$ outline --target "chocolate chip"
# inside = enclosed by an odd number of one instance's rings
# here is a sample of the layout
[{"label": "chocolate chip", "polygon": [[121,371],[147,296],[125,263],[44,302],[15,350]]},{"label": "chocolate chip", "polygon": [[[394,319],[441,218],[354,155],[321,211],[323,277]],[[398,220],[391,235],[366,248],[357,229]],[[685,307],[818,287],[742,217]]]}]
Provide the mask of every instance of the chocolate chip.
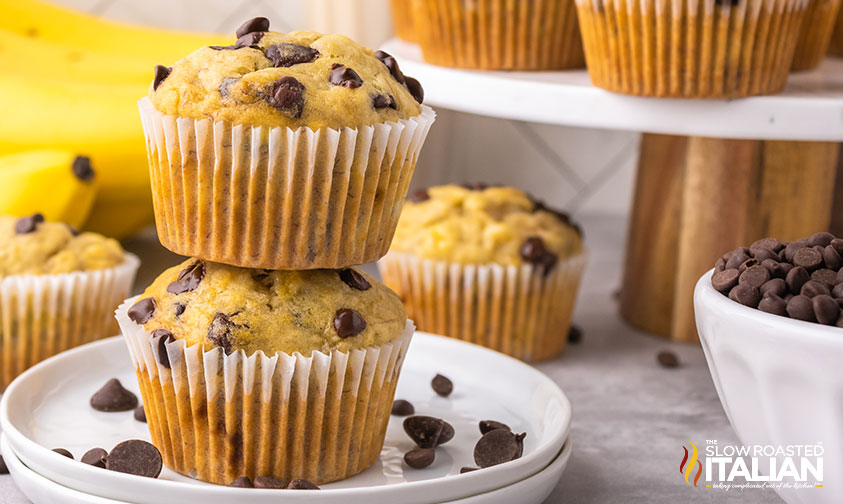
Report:
[{"label": "chocolate chip", "polygon": [[778,260],[778,254],[770,249],[756,249],[752,251],[753,257],[756,261],[761,262],[765,260]]},{"label": "chocolate chip", "polygon": [[359,272],[352,268],[346,268],[348,269],[339,270],[339,275],[341,280],[352,289],[363,291],[368,290],[371,286],[367,279]]},{"label": "chocolate chip", "polygon": [[679,366],[679,361],[678,357],[673,351],[664,350],[657,353],[657,361],[662,367],[669,368],[675,368]]},{"label": "chocolate chip", "polygon": [[577,326],[572,324],[569,329],[568,338],[568,342],[572,344],[577,344],[581,342],[583,334],[582,330]]},{"label": "chocolate chip", "polygon": [[336,63],[332,65],[332,69],[329,75],[329,82],[332,84],[345,87],[351,89],[359,88],[363,83],[363,82],[359,75],[352,69],[340,64]]},{"label": "chocolate chip", "polygon": [[206,272],[206,267],[204,261],[196,260],[190,264],[183,270],[179,274],[176,281],[170,283],[167,288],[167,292],[176,295],[195,290],[198,286],[204,277]]},{"label": "chocolate chip", "polygon": [[297,490],[320,490],[320,487],[308,480],[300,478],[295,478],[287,485],[286,489]]},{"label": "chocolate chip", "polygon": [[758,309],[767,313],[783,316],[788,316],[786,308],[787,304],[780,296],[772,292],[769,292],[764,295],[758,305]]},{"label": "chocolate chip", "polygon": [[750,259],[750,256],[741,249],[741,250],[731,254],[726,260],[726,269],[737,269],[746,261]]},{"label": "chocolate chip", "polygon": [[836,238],[830,242],[830,244],[842,257],[843,255],[843,239],[839,238]]},{"label": "chocolate chip", "polygon": [[381,109],[386,108],[397,109],[397,104],[393,96],[386,94],[374,95],[372,99],[372,104],[375,109]]},{"label": "chocolate chip", "polygon": [[811,280],[819,282],[824,284],[830,288],[833,288],[837,283],[837,271],[830,269],[824,268],[816,270],[811,274]]},{"label": "chocolate chip", "polygon": [[72,454],[72,453],[67,450],[63,448],[53,448],[52,451],[63,456],[71,459],[72,461],[74,458]]},{"label": "chocolate chip", "polygon": [[762,297],[769,293],[774,294],[778,296],[784,296],[787,292],[787,287],[785,281],[781,278],[773,278],[762,285],[759,289],[759,291]]},{"label": "chocolate chip", "polygon": [[87,156],[77,156],[72,163],[72,171],[76,178],[84,182],[89,182],[95,177],[95,173],[92,168],[90,158]]},{"label": "chocolate chip", "polygon": [[769,237],[757,240],[749,246],[750,253],[754,256],[756,250],[769,250],[775,252],[777,252],[783,248],[783,244],[775,238]]},{"label": "chocolate chip", "polygon": [[257,476],[254,480],[254,488],[277,489],[284,489],[286,486],[283,481],[273,476],[269,475],[263,475]]},{"label": "chocolate chip", "polygon": [[148,298],[143,298],[139,300],[131,307],[129,309],[127,313],[128,317],[137,324],[144,324],[152,318],[156,308],[156,303],[154,299],[150,297]]},{"label": "chocolate chip", "polygon": [[523,450],[523,440],[527,433],[515,434],[507,430],[499,429],[495,429],[483,435],[474,447],[474,459],[476,464],[481,468],[485,468],[514,460],[522,456]]},{"label": "chocolate chip", "polygon": [[158,360],[161,365],[168,369],[171,367],[169,357],[166,346],[167,343],[174,341],[176,339],[170,331],[166,329],[156,329],[151,335],[153,339],[157,338],[158,340],[157,344]]},{"label": "chocolate chip", "polygon": [[834,235],[828,232],[819,232],[808,238],[809,245],[813,247],[816,246],[824,247],[828,245],[835,239]]},{"label": "chocolate chip", "polygon": [[413,415],[415,411],[414,407],[409,401],[401,399],[396,399],[393,403],[391,414],[397,416],[404,416]]},{"label": "chocolate chip", "polygon": [[503,429],[511,431],[510,427],[503,423],[491,420],[484,420],[479,422],[479,429],[482,434],[486,434],[492,430],[499,429]]},{"label": "chocolate chip", "polygon": [[721,272],[725,270],[725,259],[719,257],[715,263],[715,267],[714,268],[715,272]]},{"label": "chocolate chip", "polygon": [[759,261],[754,258],[749,258],[741,264],[738,268],[739,273],[743,273],[748,269],[754,266],[759,265]]},{"label": "chocolate chip", "polygon": [[772,278],[779,278],[784,279],[788,270],[786,271],[782,264],[776,259],[764,259],[760,264],[765,267],[769,271]]},{"label": "chocolate chip", "polygon": [[825,325],[835,325],[840,314],[841,308],[835,299],[828,295],[823,294],[812,297],[812,302],[814,314],[818,322]]},{"label": "chocolate chip", "polygon": [[420,203],[426,201],[430,199],[430,195],[426,189],[419,189],[410,194],[409,199],[412,203]]},{"label": "chocolate chip", "polygon": [[412,97],[420,104],[424,103],[423,102],[424,96],[424,92],[422,87],[418,80],[412,77],[405,76],[405,84]]},{"label": "chocolate chip", "polygon": [[378,50],[374,53],[377,58],[386,66],[395,80],[402,84],[405,84],[405,78],[399,67],[397,61],[389,54],[383,51]]},{"label": "chocolate chip", "polygon": [[736,286],[729,292],[729,298],[739,303],[749,307],[756,308],[761,299],[761,295],[758,288],[745,284],[739,284]]},{"label": "chocolate chip", "polygon": [[804,268],[808,271],[812,271],[820,267],[823,263],[823,255],[815,249],[806,247],[798,250],[795,253],[792,261],[795,266],[799,266]]},{"label": "chocolate chip", "polygon": [[147,420],[145,410],[143,406],[142,405],[135,408],[135,409],[133,413],[134,419],[139,422],[146,423],[147,423]]},{"label": "chocolate chip", "polygon": [[555,264],[558,257],[554,254],[546,249],[544,242],[539,236],[531,236],[526,239],[519,251],[522,258],[525,262],[544,267],[545,275]]},{"label": "chocolate chip", "polygon": [[230,99],[231,95],[230,87],[234,84],[240,79],[232,77],[227,77],[222,80],[220,85],[218,89],[221,97],[225,99]]},{"label": "chocolate chip", "polygon": [[0,456],[0,475],[5,474],[9,474],[9,471],[4,459],[3,458],[1,454]]},{"label": "chocolate chip", "polygon": [[136,395],[122,386],[121,382],[117,378],[112,378],[98,391],[91,397],[90,404],[95,410],[103,412],[119,412],[132,410],[138,406],[138,400]]},{"label": "chocolate chip", "polygon": [[75,227],[68,224],[69,225],[66,225],[68,230],[73,237],[79,236],[80,233],[78,229],[75,228]]},{"label": "chocolate chip", "polygon": [[346,308],[341,308],[336,311],[333,323],[337,335],[341,338],[346,338],[355,336],[363,332],[367,326],[366,322],[360,314],[354,310]]},{"label": "chocolate chip", "polygon": [[444,397],[448,397],[452,393],[453,389],[453,384],[451,380],[441,374],[437,374],[431,381],[431,386],[435,393],[440,396]]},{"label": "chocolate chip", "polygon": [[462,474],[475,471],[479,469],[480,468],[475,467],[471,467],[465,466],[467,467],[461,467],[460,472],[460,474]]},{"label": "chocolate chip", "polygon": [[184,304],[180,303],[174,303],[173,306],[174,311],[176,318],[180,317],[184,312],[186,307]]},{"label": "chocolate chip", "polygon": [[823,283],[812,280],[805,283],[800,291],[800,294],[807,297],[812,298],[818,295],[830,295],[830,289]]},{"label": "chocolate chip", "polygon": [[416,469],[422,469],[431,465],[435,459],[435,448],[416,448],[404,454],[404,462],[410,467]]},{"label": "chocolate chip", "polygon": [[447,422],[441,419],[433,417],[420,415],[406,418],[403,423],[404,430],[413,441],[421,448],[431,448],[446,443],[452,439],[455,433],[453,427]]},{"label": "chocolate chip", "polygon": [[758,288],[770,279],[770,271],[765,267],[757,264],[747,268],[739,277],[739,284],[743,284]]},{"label": "chocolate chip", "polygon": [[232,330],[238,328],[248,328],[248,325],[235,323],[229,318],[233,315],[228,315],[218,312],[215,315],[208,329],[208,339],[223,350],[227,356],[232,353]]},{"label": "chocolate chip", "polygon": [[35,213],[35,214],[18,219],[15,224],[15,230],[16,234],[26,234],[34,232],[39,224],[44,222],[44,216],[40,213]]},{"label": "chocolate chip", "polygon": [[246,476],[241,476],[232,481],[228,486],[238,488],[254,488],[254,484],[252,483],[251,479]]},{"label": "chocolate chip", "polygon": [[272,63],[273,67],[289,67],[298,64],[310,62],[314,60],[320,55],[319,51],[310,47],[291,43],[280,43],[271,45],[266,50],[266,56]]},{"label": "chocolate chip", "polygon": [[798,294],[801,290],[803,285],[810,280],[810,276],[806,269],[800,266],[796,266],[790,270],[786,276],[786,283],[790,292],[796,294]]},{"label": "chocolate chip", "polygon": [[826,267],[834,270],[838,270],[843,267],[843,257],[840,253],[833,245],[829,244],[823,250],[823,259]]},{"label": "chocolate chip", "polygon": [[244,35],[238,38],[234,45],[236,49],[248,47],[256,49],[260,49],[259,43],[262,39],[265,33],[259,32],[252,32]]},{"label": "chocolate chip", "polygon": [[256,32],[265,32],[269,30],[270,22],[266,17],[256,17],[246,21],[236,30],[235,35],[239,38],[249,33]]},{"label": "chocolate chip", "polygon": [[725,269],[724,271],[716,272],[712,275],[711,280],[712,286],[718,291],[722,293],[727,293],[738,284],[740,274],[737,269]]},{"label": "chocolate chip", "polygon": [[268,98],[268,103],[275,108],[284,113],[294,118],[300,118],[302,114],[305,100],[304,95],[305,86],[292,76],[285,76],[274,82],[271,86],[271,91]]},{"label": "chocolate chip", "polygon": [[843,298],[843,283],[840,283],[835,286],[831,293],[833,297],[838,298]]},{"label": "chocolate chip", "polygon": [[93,448],[85,453],[80,460],[84,463],[90,465],[101,468],[105,468],[106,466],[107,451],[101,448]]},{"label": "chocolate chip", "polygon": [[812,322],[816,322],[816,319],[813,308],[813,304],[810,298],[802,295],[796,295],[789,300],[787,304],[786,310],[789,316],[795,319]]},{"label": "chocolate chip", "polygon": [[153,90],[155,91],[166,78],[171,74],[172,68],[161,65],[156,65],[154,69]]},{"label": "chocolate chip", "polygon": [[793,257],[797,251],[808,246],[807,240],[801,239],[803,240],[797,240],[790,242],[785,246],[784,251],[785,259],[789,262],[793,262]]},{"label": "chocolate chip", "polygon": [[153,478],[157,478],[162,470],[162,458],[158,449],[153,445],[145,441],[136,439],[122,442],[113,448],[106,458],[106,469],[118,472]]}]

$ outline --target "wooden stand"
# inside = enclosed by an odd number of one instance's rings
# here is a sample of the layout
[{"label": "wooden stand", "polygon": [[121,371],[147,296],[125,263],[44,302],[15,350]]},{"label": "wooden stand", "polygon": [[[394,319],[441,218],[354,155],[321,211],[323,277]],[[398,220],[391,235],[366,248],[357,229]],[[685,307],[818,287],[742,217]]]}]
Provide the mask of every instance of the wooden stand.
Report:
[{"label": "wooden stand", "polygon": [[[697,342],[692,303],[694,284],[722,253],[766,236],[789,240],[831,229],[838,165],[839,143],[820,142],[736,140],[644,134],[642,142],[621,297],[621,316],[634,326],[677,341]],[[843,208],[843,195],[837,194],[838,204]],[[842,226],[843,216],[834,220]]]}]

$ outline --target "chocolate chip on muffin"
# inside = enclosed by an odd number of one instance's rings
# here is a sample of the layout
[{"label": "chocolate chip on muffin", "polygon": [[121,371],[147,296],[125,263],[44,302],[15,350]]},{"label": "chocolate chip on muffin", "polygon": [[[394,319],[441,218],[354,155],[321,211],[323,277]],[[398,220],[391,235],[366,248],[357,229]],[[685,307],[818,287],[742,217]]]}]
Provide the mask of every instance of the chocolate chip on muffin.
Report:
[{"label": "chocolate chip on muffin", "polygon": [[280,43],[271,45],[266,50],[266,56],[272,63],[273,67],[289,67],[297,64],[308,63],[317,59],[319,55],[319,51],[310,47],[292,43]]},{"label": "chocolate chip on muffin", "polygon": [[363,80],[360,78],[359,74],[352,69],[338,63],[334,63],[328,78],[331,84],[344,87],[351,89],[359,88],[363,84]]}]

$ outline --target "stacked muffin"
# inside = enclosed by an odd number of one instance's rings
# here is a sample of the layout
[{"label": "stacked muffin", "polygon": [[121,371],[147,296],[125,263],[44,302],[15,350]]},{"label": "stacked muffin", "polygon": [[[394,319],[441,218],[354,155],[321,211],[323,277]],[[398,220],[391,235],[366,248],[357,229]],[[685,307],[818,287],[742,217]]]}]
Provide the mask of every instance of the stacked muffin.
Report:
[{"label": "stacked muffin", "polygon": [[271,33],[267,18],[255,18],[241,26],[233,45],[203,47],[170,67],[157,66],[150,94],[139,102],[149,156],[156,223],[163,246],[192,258],[164,272],[139,298],[127,300],[116,313],[134,361],[153,440],[168,467],[219,485],[270,477],[287,483],[299,478],[321,483],[349,477],[372,465],[381,450],[398,375],[413,329],[399,298],[386,287],[351,266],[378,259],[388,250],[418,155],[435,114],[422,104],[422,89],[416,80],[403,75],[392,56],[369,50],[342,36],[307,32]]}]

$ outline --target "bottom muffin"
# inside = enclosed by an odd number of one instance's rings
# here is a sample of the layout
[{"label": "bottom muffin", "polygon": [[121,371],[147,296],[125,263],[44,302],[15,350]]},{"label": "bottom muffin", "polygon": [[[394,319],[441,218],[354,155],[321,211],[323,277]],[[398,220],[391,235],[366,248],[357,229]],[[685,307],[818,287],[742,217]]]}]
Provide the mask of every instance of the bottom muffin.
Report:
[{"label": "bottom muffin", "polygon": [[286,482],[300,477],[318,484],[346,478],[362,471],[376,461],[381,450],[400,369],[414,329],[398,297],[386,287],[357,270],[268,271],[247,269],[194,260],[165,271],[140,297],[127,300],[116,312],[136,369],[153,443],[161,452],[166,465],[176,471],[211,483],[228,484],[240,477],[272,476]]}]

